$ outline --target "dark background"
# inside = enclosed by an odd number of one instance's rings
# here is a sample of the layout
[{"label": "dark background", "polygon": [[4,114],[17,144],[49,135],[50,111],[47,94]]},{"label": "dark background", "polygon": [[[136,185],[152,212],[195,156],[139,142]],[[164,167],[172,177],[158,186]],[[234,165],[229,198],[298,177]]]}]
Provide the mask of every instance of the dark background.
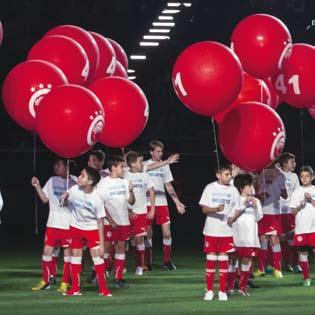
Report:
[{"label": "dark background", "polygon": [[[245,16],[255,13],[269,13],[281,19],[288,27],[295,42],[304,42],[315,43],[315,33],[312,28],[306,32],[307,27],[315,16],[315,1],[307,0],[266,1],[230,0],[211,1],[207,0],[193,0],[191,8],[183,8],[181,13],[176,16],[176,27],[170,32],[171,39],[163,42],[156,48],[141,48],[138,43],[147,32],[152,23],[166,6],[166,1],[154,0],[65,0],[61,1],[35,0],[11,0],[0,2],[0,16],[4,29],[4,40],[0,49],[1,83],[12,67],[24,60],[29,49],[51,28],[60,24],[74,24],[114,39],[124,47],[128,55],[145,52],[148,56],[145,62],[130,62],[130,68],[135,69],[137,78],[135,82],[144,90],[150,105],[150,118],[147,126],[141,137],[129,147],[148,154],[148,142],[154,138],[163,141],[166,146],[166,155],[178,151],[181,155],[181,163],[172,167],[175,177],[175,185],[180,197],[187,206],[187,214],[181,218],[176,212],[172,204],[174,239],[183,244],[197,245],[200,238],[204,219],[198,206],[198,201],[204,186],[213,179],[213,171],[216,164],[213,131],[210,121],[194,114],[185,108],[178,100],[171,86],[171,71],[176,58],[185,47],[200,40],[216,40],[228,45],[233,26]],[[30,180],[33,173],[33,135],[17,126],[8,116],[1,105],[0,112],[0,154],[1,158],[0,185],[5,205],[1,214],[0,241],[5,246],[16,240],[36,243],[42,240],[48,209],[39,203],[38,212],[39,234],[35,236],[35,211],[34,192],[30,184]],[[314,132],[315,124],[306,111],[301,111],[282,104],[278,110],[287,129],[287,141],[285,150],[297,155],[298,166],[304,163],[315,166]],[[52,154],[38,141],[36,148],[36,173],[43,183],[52,173]],[[86,157],[81,157],[71,172],[77,174],[86,161]],[[116,151],[96,144],[110,155]]]}]

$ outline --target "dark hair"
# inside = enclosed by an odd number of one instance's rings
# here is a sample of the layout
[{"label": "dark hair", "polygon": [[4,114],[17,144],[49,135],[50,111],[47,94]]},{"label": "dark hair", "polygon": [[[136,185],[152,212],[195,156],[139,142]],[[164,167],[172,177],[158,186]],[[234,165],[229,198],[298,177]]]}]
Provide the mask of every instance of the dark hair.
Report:
[{"label": "dark hair", "polygon": [[125,161],[123,157],[121,156],[116,155],[111,157],[110,157],[107,164],[110,171],[111,171],[113,166],[117,167],[120,163],[124,163]]},{"label": "dark hair", "polygon": [[314,172],[311,166],[302,166],[299,171],[299,175],[301,175],[302,172],[308,172],[312,177],[314,174]]},{"label": "dark hair", "polygon": [[154,140],[150,141],[149,145],[150,151],[153,151],[156,147],[160,147],[160,148],[164,149],[164,147],[163,143],[157,140]]},{"label": "dark hair", "polygon": [[278,162],[279,163],[282,168],[283,166],[283,165],[289,161],[289,160],[297,158],[294,156],[296,155],[286,152],[284,153],[283,153],[277,157],[276,162]]},{"label": "dark hair", "polygon": [[89,156],[93,155],[94,156],[101,162],[104,162],[105,160],[105,153],[101,150],[93,150],[89,152]]},{"label": "dark hair", "polygon": [[[66,167],[67,167],[68,161],[68,159],[62,157],[56,156],[54,157],[54,161],[53,163],[54,165],[60,162]],[[74,160],[69,160],[69,166],[75,166],[76,164]]]},{"label": "dark hair", "polygon": [[232,166],[229,164],[223,164],[221,165],[216,167],[215,169],[215,173],[217,174],[222,172],[226,170],[232,171]]},{"label": "dark hair", "polygon": [[131,164],[137,161],[138,158],[144,156],[138,152],[134,151],[129,151],[126,156],[126,161],[128,166],[131,167]]},{"label": "dark hair", "polygon": [[92,180],[92,186],[98,185],[96,184],[100,181],[101,177],[99,171],[98,171],[95,169],[91,167],[87,167],[89,166],[86,167],[82,169],[85,170],[88,176],[88,179],[91,180]]},{"label": "dark hair", "polygon": [[234,185],[238,190],[241,194],[246,185],[252,185],[253,183],[253,178],[251,174],[246,173],[244,174],[238,174],[234,179]]}]

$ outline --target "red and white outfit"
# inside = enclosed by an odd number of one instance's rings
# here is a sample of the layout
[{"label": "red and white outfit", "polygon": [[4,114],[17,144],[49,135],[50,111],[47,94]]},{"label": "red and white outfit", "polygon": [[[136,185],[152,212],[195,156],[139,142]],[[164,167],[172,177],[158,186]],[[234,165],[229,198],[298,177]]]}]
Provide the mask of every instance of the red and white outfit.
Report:
[{"label": "red and white outfit", "polygon": [[207,290],[213,290],[213,286],[216,261],[218,260],[219,273],[220,291],[225,293],[226,291],[228,266],[228,255],[226,254],[222,255],[222,253],[226,253],[234,251],[233,240],[233,231],[232,227],[228,225],[227,221],[229,217],[233,217],[236,211],[240,206],[240,196],[236,188],[231,185],[222,185],[217,182],[213,182],[205,187],[201,198],[198,205],[214,208],[217,207],[221,204],[225,204],[224,211],[208,214],[205,223],[203,232],[204,236],[204,251],[207,255],[206,266],[206,278]]},{"label": "red and white outfit", "polygon": [[[70,207],[60,207],[59,202],[60,197],[64,194],[67,189],[67,179],[59,176],[52,176],[46,183],[42,189],[49,201],[49,213],[48,220],[46,225],[45,238],[44,244],[51,247],[62,247],[66,248],[69,247],[69,231],[71,216],[71,211]],[[57,267],[57,256],[55,260],[52,256],[43,255],[42,259],[43,279],[46,283],[49,281],[49,276],[55,276]],[[64,257],[64,265],[62,282],[68,283],[70,276],[70,257]],[[77,179],[75,176],[70,175],[69,182],[69,187],[76,185]]]},{"label": "red and white outfit", "polygon": [[[77,185],[68,190],[69,196],[68,201],[73,207],[70,226],[70,245],[71,249],[82,249],[86,244],[89,249],[94,249],[99,247],[99,233],[97,221],[98,219],[102,219],[106,216],[103,202],[95,189],[89,193],[84,192],[83,189]],[[82,257],[73,257],[71,259],[71,268],[72,290],[76,292],[80,291],[80,275],[82,268]],[[100,292],[107,290],[105,276],[104,277],[105,268],[103,259],[100,257],[92,257],[98,280],[99,288]]]},{"label": "red and white outfit", "polygon": [[[128,208],[129,190],[129,182],[127,179],[117,178],[113,178],[110,176],[101,179],[97,186],[97,190],[104,204],[106,209],[113,220],[118,226],[114,228],[112,228],[108,221],[105,219],[104,223],[105,241],[111,242],[124,241],[128,241],[130,234],[130,225]],[[116,279],[121,281],[125,264],[125,254],[116,254],[115,255],[114,267],[116,272]],[[105,253],[105,264],[109,264],[109,259],[110,253]]]},{"label": "red and white outfit", "polygon": [[[295,224],[294,245],[301,247],[315,247],[315,207],[309,202],[305,202],[305,193],[311,194],[312,200],[315,200],[315,185],[310,186],[306,187],[301,186],[292,193],[290,204],[290,208],[296,208],[300,207],[301,203],[305,203],[305,207],[298,211],[295,217]],[[308,255],[300,254],[300,265],[305,279],[310,278],[309,274]],[[301,248],[298,248],[305,253],[308,250]]]}]

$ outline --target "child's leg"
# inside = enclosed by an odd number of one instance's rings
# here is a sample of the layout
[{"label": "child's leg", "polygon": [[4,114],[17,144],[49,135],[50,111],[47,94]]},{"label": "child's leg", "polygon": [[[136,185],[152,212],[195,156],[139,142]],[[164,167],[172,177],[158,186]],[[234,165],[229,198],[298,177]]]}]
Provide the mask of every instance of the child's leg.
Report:
[{"label": "child's leg", "polygon": [[113,244],[112,246],[112,241],[104,241],[104,258],[105,270],[109,269],[111,264],[111,255]]},{"label": "child's leg", "polygon": [[72,249],[71,264],[71,275],[72,285],[71,290],[75,292],[80,292],[80,274],[82,270],[82,257],[83,249],[81,248],[75,248],[77,249]]},{"label": "child's leg", "polygon": [[308,252],[305,247],[300,247],[299,250],[300,264],[302,271],[304,279],[304,280],[309,279],[310,279],[309,267],[308,258]]},{"label": "child's leg", "polygon": [[144,236],[137,236],[133,239],[135,240],[136,250],[136,263],[137,267],[141,267],[142,268],[144,264],[145,247],[144,240]]},{"label": "child's leg", "polygon": [[217,258],[217,254],[212,252],[206,255],[206,271],[205,275],[206,281],[206,286],[208,292],[210,290],[213,291],[213,287],[215,271]]},{"label": "child's leg", "polygon": [[115,276],[116,280],[122,280],[123,278],[123,271],[126,265],[125,256],[125,241],[117,241],[115,245],[115,262],[114,260]]},{"label": "child's leg", "polygon": [[90,253],[92,258],[95,270],[97,277],[99,289],[100,292],[108,291],[106,283],[105,272],[105,267],[104,260],[100,255],[99,247],[95,247],[90,249]]},{"label": "child's leg", "polygon": [[240,290],[245,291],[246,293],[247,289],[247,284],[249,279],[250,263],[250,259],[247,257],[242,257],[241,262],[241,271],[240,286]]},{"label": "child's leg", "polygon": [[163,236],[163,260],[165,264],[171,260],[171,252],[172,240],[171,236],[170,223],[166,223],[161,225],[162,232]]},{"label": "child's leg", "polygon": [[228,290],[234,290],[235,283],[237,275],[236,271],[236,267],[237,257],[235,253],[233,253],[229,255],[229,263],[227,279],[227,286]]},{"label": "child's leg", "polygon": [[70,279],[71,263],[71,249],[69,248],[64,248],[64,258],[63,273],[62,282],[66,283],[68,284]]},{"label": "child's leg", "polygon": [[53,250],[52,255],[51,272],[51,276],[56,277],[57,269],[58,260],[60,252],[60,247],[55,247]]},{"label": "child's leg", "polygon": [[265,272],[266,263],[267,259],[268,241],[268,239],[266,235],[261,235],[260,238],[260,247],[258,251],[258,268],[261,272]]},{"label": "child's leg", "polygon": [[219,253],[218,256],[218,260],[219,278],[219,285],[220,291],[225,293],[226,292],[227,282],[228,264],[228,255],[225,253]]},{"label": "child's leg", "polygon": [[271,238],[271,242],[273,258],[273,266],[275,269],[280,271],[281,269],[281,248],[279,238],[277,235],[272,235]]},{"label": "child's leg", "polygon": [[54,247],[48,246],[50,245],[45,245],[44,247],[42,259],[42,278],[45,283],[49,283],[49,278],[51,274],[52,264],[52,255]]}]

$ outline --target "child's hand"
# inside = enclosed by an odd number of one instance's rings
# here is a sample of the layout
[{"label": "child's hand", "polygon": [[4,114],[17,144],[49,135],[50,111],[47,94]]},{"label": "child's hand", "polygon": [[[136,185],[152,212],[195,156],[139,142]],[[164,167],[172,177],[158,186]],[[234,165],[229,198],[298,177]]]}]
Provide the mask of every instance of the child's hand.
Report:
[{"label": "child's hand", "polygon": [[134,185],[133,187],[133,185],[130,181],[129,184],[129,192],[133,192]]},{"label": "child's hand", "polygon": [[110,222],[111,227],[114,229],[116,229],[118,226],[115,221],[111,221],[113,222]]},{"label": "child's hand", "polygon": [[178,154],[174,154],[170,156],[167,160],[168,164],[172,164],[180,162],[179,161],[180,155]]},{"label": "child's hand", "polygon": [[176,202],[176,207],[179,214],[181,214],[181,215],[185,213],[185,209],[186,207],[184,204],[179,201]]},{"label": "child's hand", "polygon": [[35,188],[40,186],[40,183],[37,177],[32,177],[31,183]]},{"label": "child's hand", "polygon": [[105,252],[104,244],[100,244],[99,247],[99,251],[100,257],[102,257],[103,259]]},{"label": "child's hand", "polygon": [[137,214],[132,211],[130,211],[129,214],[130,219],[134,220],[135,219],[137,218]]},{"label": "child's hand", "polygon": [[220,204],[217,208],[217,212],[220,212],[224,210],[225,205],[224,204]]},{"label": "child's hand", "polygon": [[229,217],[227,220],[228,225],[231,226],[233,226],[231,225],[235,222],[234,221],[233,217]]},{"label": "child's hand", "polygon": [[306,202],[312,202],[312,198],[310,194],[309,193],[305,193],[304,196]]}]

